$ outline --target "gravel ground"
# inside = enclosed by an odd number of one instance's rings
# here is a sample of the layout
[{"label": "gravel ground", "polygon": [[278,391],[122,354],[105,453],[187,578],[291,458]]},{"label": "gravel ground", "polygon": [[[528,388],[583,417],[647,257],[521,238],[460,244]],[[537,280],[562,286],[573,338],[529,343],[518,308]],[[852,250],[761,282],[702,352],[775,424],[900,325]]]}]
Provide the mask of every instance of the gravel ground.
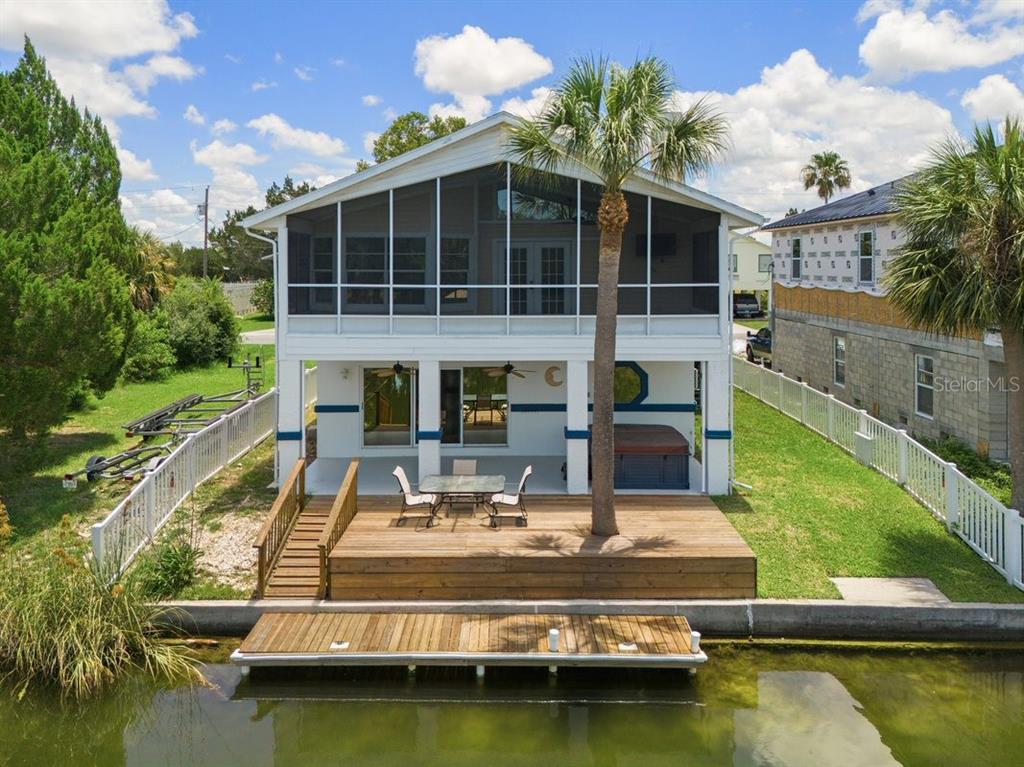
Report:
[{"label": "gravel ground", "polygon": [[256,573],[256,552],[252,545],[263,522],[263,515],[226,513],[219,517],[220,528],[215,531],[203,528],[199,538],[199,547],[202,553],[198,567],[200,571],[210,575],[220,582],[242,589],[251,589],[255,587]]}]

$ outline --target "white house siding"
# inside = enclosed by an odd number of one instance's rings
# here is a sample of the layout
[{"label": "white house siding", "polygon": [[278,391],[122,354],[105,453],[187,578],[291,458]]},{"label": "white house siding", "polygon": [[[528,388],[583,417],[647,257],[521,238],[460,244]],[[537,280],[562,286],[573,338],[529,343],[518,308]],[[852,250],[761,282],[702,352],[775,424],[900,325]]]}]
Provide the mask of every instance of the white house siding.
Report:
[{"label": "white house siding", "polygon": [[[752,237],[740,237],[732,240],[731,249],[731,256],[735,256],[735,268],[732,273],[732,285],[733,291],[748,292],[769,291],[771,277],[772,245],[763,243]],[[759,267],[761,254],[767,255],[768,267],[766,271],[760,271]]]}]

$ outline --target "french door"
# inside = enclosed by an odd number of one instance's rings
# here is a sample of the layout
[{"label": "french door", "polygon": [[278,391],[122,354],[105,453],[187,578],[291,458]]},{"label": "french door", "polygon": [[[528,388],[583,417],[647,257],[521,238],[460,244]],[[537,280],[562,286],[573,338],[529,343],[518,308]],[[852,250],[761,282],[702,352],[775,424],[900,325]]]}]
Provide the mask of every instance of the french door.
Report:
[{"label": "french door", "polygon": [[510,313],[514,315],[555,315],[571,313],[571,306],[567,289],[560,287],[542,287],[546,285],[559,286],[570,284],[573,271],[570,264],[571,248],[568,243],[553,241],[513,243],[509,255],[509,268],[510,284],[514,286],[522,285],[528,287],[512,287],[510,291]]}]

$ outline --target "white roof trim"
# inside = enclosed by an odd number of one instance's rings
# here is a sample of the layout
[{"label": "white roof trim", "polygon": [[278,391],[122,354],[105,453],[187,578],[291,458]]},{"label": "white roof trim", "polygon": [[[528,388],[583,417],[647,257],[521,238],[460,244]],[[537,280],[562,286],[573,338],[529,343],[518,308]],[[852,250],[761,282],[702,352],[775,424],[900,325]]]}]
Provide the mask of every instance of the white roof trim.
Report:
[{"label": "white roof trim", "polygon": [[[467,127],[360,172],[354,173],[330,183],[321,188],[273,207],[266,209],[244,219],[241,223],[244,228],[258,228],[267,222],[337,193],[361,184],[425,156],[442,150],[464,140],[501,125],[515,125],[522,119],[506,112],[499,112]],[[745,222],[739,225],[759,226],[767,222],[767,218],[735,204],[682,183],[666,181],[658,178],[650,170],[642,169],[635,174],[637,178],[667,189]]]}]

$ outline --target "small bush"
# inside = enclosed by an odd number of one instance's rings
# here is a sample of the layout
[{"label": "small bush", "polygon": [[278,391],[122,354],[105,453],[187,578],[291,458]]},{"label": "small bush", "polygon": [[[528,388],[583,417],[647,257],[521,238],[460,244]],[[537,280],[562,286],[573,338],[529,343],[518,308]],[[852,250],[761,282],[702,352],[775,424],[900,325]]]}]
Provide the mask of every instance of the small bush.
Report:
[{"label": "small bush", "polygon": [[165,609],[148,604],[133,579],[122,579],[111,584],[110,573],[103,573],[86,560],[83,545],[67,518],[59,526],[59,547],[41,557],[17,556],[10,552],[0,557],[0,681],[9,682],[20,696],[33,686],[56,687],[63,694],[85,699],[126,673],[142,672],[159,681],[203,680],[195,660],[181,647],[162,642],[160,634],[169,630]]},{"label": "small bush", "polygon": [[166,377],[176,363],[176,357],[169,343],[166,322],[162,317],[162,313],[158,310],[152,315],[143,315],[136,324],[135,330],[128,347],[126,360],[122,370],[122,380],[133,382],[160,380]]},{"label": "small bush", "polygon": [[170,345],[180,366],[208,365],[216,361],[225,359],[235,352],[238,344],[239,326],[232,307],[224,293],[220,282],[212,279],[197,279],[186,278],[178,280],[173,290],[162,301],[161,322],[165,327]]},{"label": "small bush", "polygon": [[940,440],[920,439],[923,444],[946,461],[951,461],[967,476],[976,482],[1003,504],[1009,505],[1012,497],[1013,481],[1010,467],[999,463],[979,454],[968,445],[952,437]]},{"label": "small bush", "polygon": [[13,538],[14,533],[14,529],[10,522],[9,514],[3,501],[0,501],[0,553],[5,549]]},{"label": "small bush", "polygon": [[266,316],[273,316],[275,303],[274,284],[271,279],[263,278],[256,282],[253,291],[251,301],[254,309],[260,314]]},{"label": "small bush", "polygon": [[201,552],[197,545],[196,525],[190,521],[187,525],[176,528],[169,533],[149,551],[145,553],[136,567],[135,577],[138,581],[141,593],[148,599],[161,600],[178,597],[184,590],[195,582],[198,564]]}]

